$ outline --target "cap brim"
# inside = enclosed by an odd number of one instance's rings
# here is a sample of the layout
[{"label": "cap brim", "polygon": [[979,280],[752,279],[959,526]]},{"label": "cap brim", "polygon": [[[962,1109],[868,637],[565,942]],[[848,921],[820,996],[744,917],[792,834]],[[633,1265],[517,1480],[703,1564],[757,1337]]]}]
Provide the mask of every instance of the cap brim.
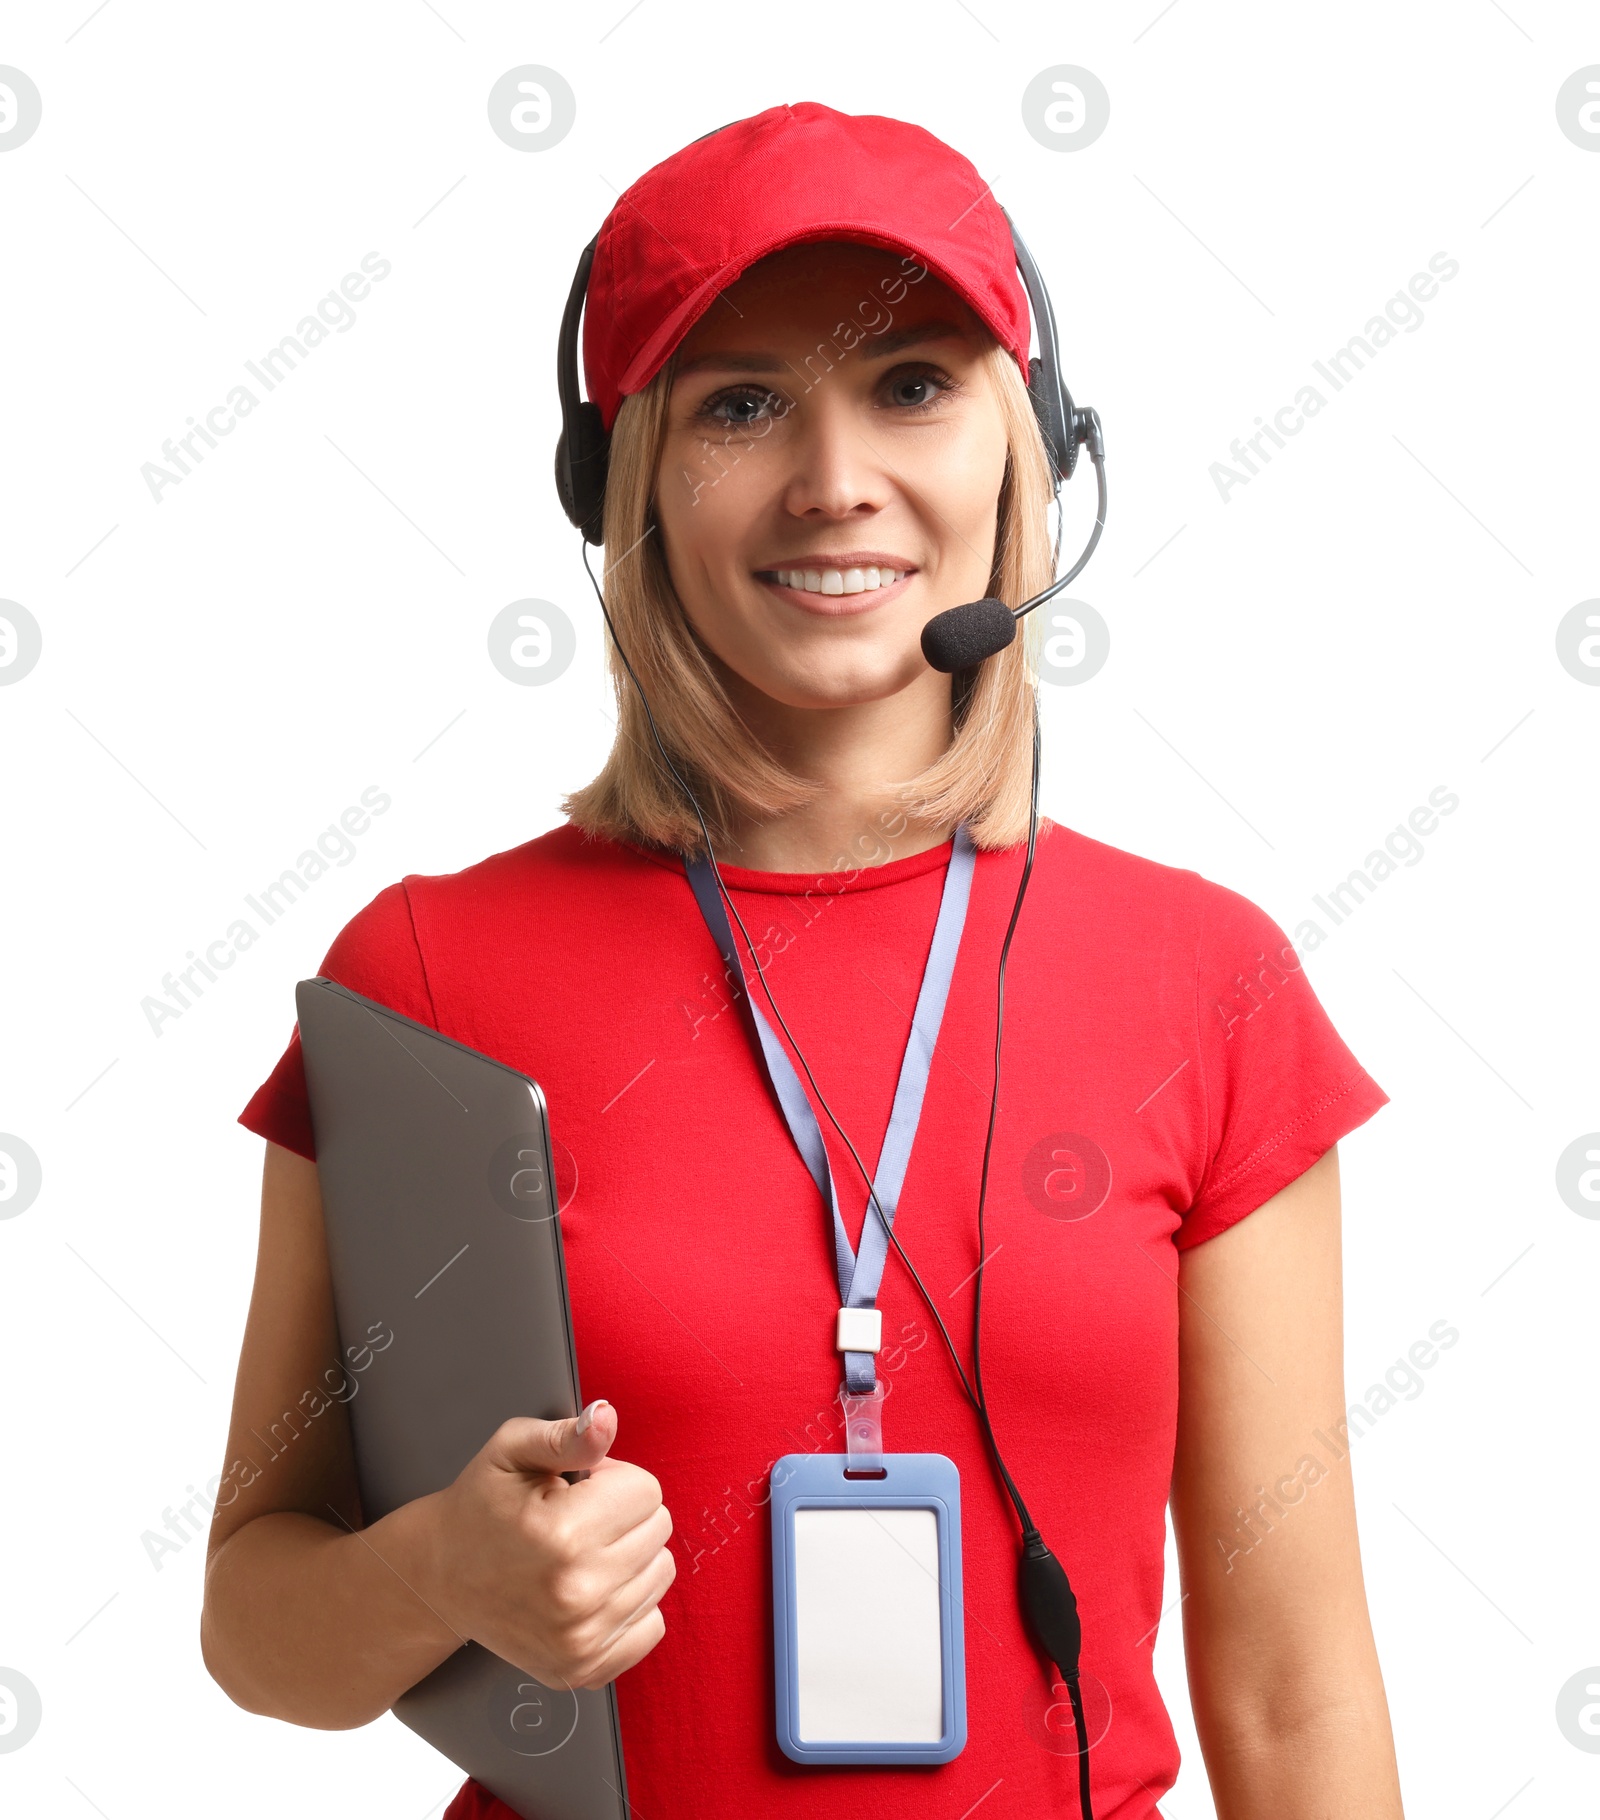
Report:
[{"label": "cap brim", "polygon": [[[624,397],[644,389],[714,300],[760,260],[791,246],[836,239],[883,248],[914,258],[971,308],[995,339],[1009,346],[1004,334],[981,299],[931,257],[902,237],[872,224],[856,222],[814,224],[755,247],[724,266],[690,293],[661,323],[623,373],[617,390]],[[1026,375],[1026,350],[1018,359]]]}]

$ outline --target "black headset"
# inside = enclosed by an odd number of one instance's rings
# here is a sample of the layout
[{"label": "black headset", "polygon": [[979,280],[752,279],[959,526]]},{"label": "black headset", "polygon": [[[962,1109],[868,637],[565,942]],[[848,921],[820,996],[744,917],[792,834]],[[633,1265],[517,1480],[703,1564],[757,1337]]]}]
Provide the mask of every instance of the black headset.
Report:
[{"label": "black headset", "polygon": [[[988,1412],[981,1370],[981,1320],[984,1254],[984,1210],[998,1103],[1006,964],[1033,867],[1039,819],[1040,729],[1035,705],[1027,850],[998,963],[994,1081],[977,1206],[979,1264],[976,1273],[972,1384],[935,1304],[878,1203],[871,1176],[819,1087],[770,990],[753,943],[720,874],[703,811],[661,736],[646,695],[620,642],[585,549],[584,564],[621,661],[641,700],[658,753],[696,815],[719,893],[745,940],[768,1004],[796,1054],[824,1112],[854,1159],[885,1231],[938,1326],[1022,1529],[1017,1592],[1030,1631],[1065,1679],[1076,1732],[1081,1820],[1093,1820],[1087,1727],[1080,1682],[1081,1626],[1067,1573],[1040,1534],[1001,1455]],[[1018,268],[1029,298],[1040,352],[1029,361],[1028,392],[1052,470],[1055,493],[1075,470],[1079,445],[1087,444],[1097,476],[1097,521],[1076,563],[1050,587],[1015,609],[992,597],[947,609],[926,624],[920,642],[931,667],[949,673],[970,669],[1013,642],[1019,618],[1064,588],[1085,566],[1100,539],[1106,512],[1104,447],[1099,415],[1092,407],[1076,408],[1061,376],[1054,314],[1041,273],[1007,214]],[[610,441],[598,406],[580,397],[577,343],[596,242],[592,239],[581,255],[563,315],[558,346],[558,385],[562,422],[554,465],[563,510],[588,544],[603,544],[603,514]]]}]

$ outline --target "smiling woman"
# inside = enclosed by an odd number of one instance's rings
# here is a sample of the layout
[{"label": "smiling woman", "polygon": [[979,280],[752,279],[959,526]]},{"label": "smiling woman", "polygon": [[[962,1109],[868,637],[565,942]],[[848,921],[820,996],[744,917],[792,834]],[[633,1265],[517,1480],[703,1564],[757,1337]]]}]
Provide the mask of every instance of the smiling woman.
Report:
[{"label": "smiling woman", "polygon": [[[862,809],[891,806],[934,845],[963,820],[979,846],[1007,847],[1025,834],[1032,721],[1031,646],[1026,636],[983,666],[951,678],[927,667],[917,640],[936,612],[986,595],[1020,601],[1049,582],[1051,476],[1018,364],[970,309],[924,267],[876,246],[826,241],[784,249],[746,271],[643,390],[622,400],[613,434],[607,492],[606,607],[661,729],[717,835],[747,851],[763,826],[796,826],[829,797],[826,748],[841,741],[879,771]],[[604,770],[565,804],[573,822],[594,832],[683,850],[700,844],[695,816],[656,757],[645,711],[613,644],[619,733]],[[910,720],[919,728],[915,745],[878,735]]]},{"label": "smiling woman", "polygon": [[[973,165],[916,125],[804,103],[772,108],[679,149],[625,191],[580,263],[561,328],[561,503],[588,543],[601,543],[619,733],[601,774],[569,798],[569,822],[449,875],[397,880],[339,932],[322,974],[538,1081],[580,1186],[558,1213],[580,1375],[595,1403],[563,1421],[514,1413],[447,1486],[366,1523],[343,1409],[332,1409],[215,1518],[202,1637],[216,1679],[249,1709],[328,1729],[369,1723],[472,1639],[550,1691],[615,1685],[627,1785],[588,1788],[592,1815],[703,1816],[1153,1820],[1180,1764],[1154,1668],[1169,1503],[1178,1546],[1190,1693],[1218,1810],[1230,1820],[1399,1820],[1393,1748],[1363,1591],[1347,1459],[1264,1550],[1230,1561],[1216,1541],[1343,1410],[1337,1145],[1387,1098],[1335,1032],[1274,919],[1229,888],[1040,818],[1033,666],[1011,617],[1051,580],[1051,493],[1087,440],[1104,506],[1102,447],[1056,384],[1031,386],[1029,291],[1043,356],[1056,341],[1044,287]],[[267,1140],[259,1262],[236,1390],[230,1461],[339,1356],[305,1072],[296,1037],[241,1117]],[[791,1602],[801,1481],[828,1510],[939,1511],[919,1582],[861,1520]],[[445,1820],[515,1820],[491,1786],[528,1736],[489,1731]],[[925,656],[929,622],[985,597],[1011,643],[963,644],[949,673]]]}]

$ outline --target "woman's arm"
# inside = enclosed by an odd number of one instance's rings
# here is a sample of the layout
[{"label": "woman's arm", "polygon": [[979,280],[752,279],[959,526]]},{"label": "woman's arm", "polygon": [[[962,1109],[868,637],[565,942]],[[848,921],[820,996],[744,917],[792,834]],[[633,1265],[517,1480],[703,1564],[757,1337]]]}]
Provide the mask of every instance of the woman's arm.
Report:
[{"label": "woman's arm", "polygon": [[1400,1820],[1402,1808],[1389,1716],[1364,1593],[1349,1463],[1323,1437],[1345,1450],[1339,1180],[1336,1148],[1245,1219],[1180,1256],[1180,1396],[1172,1507],[1184,1596],[1184,1636],[1194,1713],[1219,1820]]},{"label": "woman's arm", "polygon": [[[260,1243],[223,1474],[209,1545],[201,1639],[207,1669],[236,1703],[252,1711],[320,1729],[345,1729],[371,1721],[471,1637],[551,1685],[600,1686],[652,1649],[665,1630],[656,1605],[673,1578],[669,1518],[652,1474],[604,1457],[616,1432],[616,1411],[601,1403],[581,1436],[574,1423],[518,1418],[502,1425],[453,1484],[363,1528],[345,1403],[361,1369],[382,1370],[381,1354],[341,1369],[316,1167],[295,1153],[268,1143],[264,1169]],[[590,1479],[570,1485],[561,1472],[591,1467]]]},{"label": "woman's arm", "polygon": [[256,1274],[238,1372],[222,1485],[211,1528],[201,1633],[203,1655],[210,1673],[240,1706],[297,1723],[336,1729],[369,1721],[458,1647],[457,1640],[416,1589],[429,1548],[427,1500],[407,1506],[360,1535],[361,1523],[346,1409],[333,1392],[342,1382],[316,1168],[294,1152],[267,1144]]}]

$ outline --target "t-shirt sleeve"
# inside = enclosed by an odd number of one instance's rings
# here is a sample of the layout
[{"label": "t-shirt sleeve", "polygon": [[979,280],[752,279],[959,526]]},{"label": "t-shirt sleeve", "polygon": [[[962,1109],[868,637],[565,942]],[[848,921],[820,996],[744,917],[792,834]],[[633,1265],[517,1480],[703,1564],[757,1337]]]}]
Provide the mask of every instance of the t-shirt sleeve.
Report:
[{"label": "t-shirt sleeve", "polygon": [[[438,1027],[405,882],[401,881],[384,889],[343,927],[332,943],[318,974],[418,1021]],[[240,1115],[238,1122],[259,1135],[314,1161],[315,1147],[298,1025],[281,1057]]]},{"label": "t-shirt sleeve", "polygon": [[1249,899],[1206,880],[1196,957],[1196,1007],[1206,1118],[1207,1159],[1200,1187],[1173,1240],[1183,1250],[1218,1234],[1264,1203],[1386,1103],[1389,1097],[1346,1047],[1310,986],[1300,957],[1278,924]]}]

